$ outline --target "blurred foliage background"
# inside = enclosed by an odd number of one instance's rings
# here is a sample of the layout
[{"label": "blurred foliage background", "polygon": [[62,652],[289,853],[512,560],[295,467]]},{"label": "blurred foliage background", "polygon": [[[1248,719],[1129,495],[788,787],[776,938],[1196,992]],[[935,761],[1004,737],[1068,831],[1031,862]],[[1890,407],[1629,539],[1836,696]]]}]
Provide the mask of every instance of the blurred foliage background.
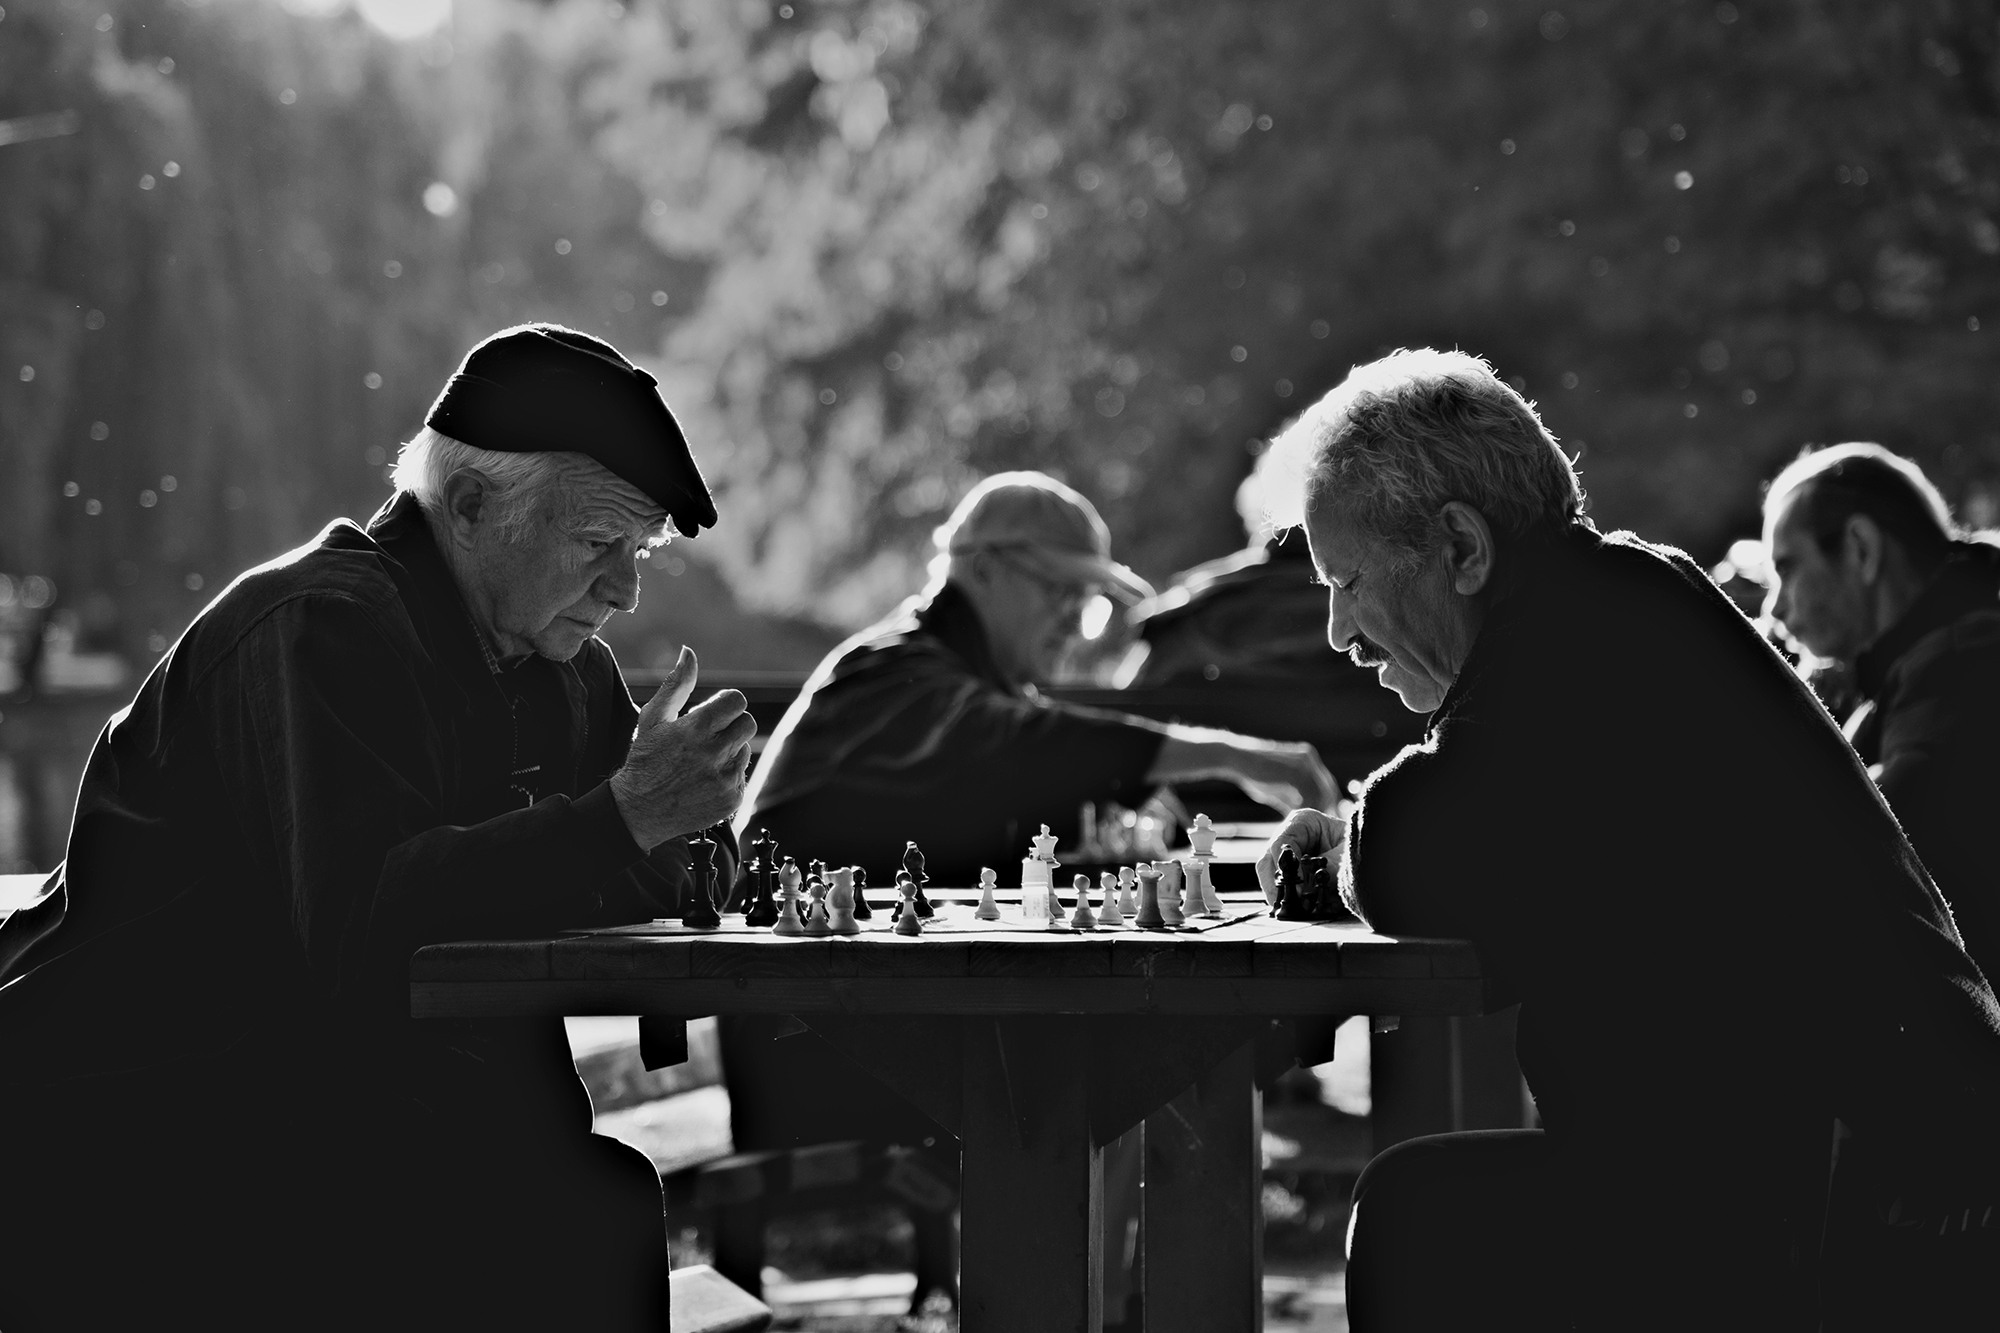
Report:
[{"label": "blurred foliage background", "polygon": [[1126,558],[1155,581],[1244,542],[1231,494],[1268,436],[1355,362],[1397,345],[1458,345],[1490,356],[1579,456],[1597,519],[1714,558],[1754,526],[1759,482],[1805,442],[1874,437],[1923,461],[1973,523],[2000,518],[2000,429],[1989,349],[2000,301],[2000,13],[1978,1],[1374,0],[1010,0],[635,0],[0,0],[0,602],[107,680],[146,669],[228,577],[383,499],[385,467],[467,345],[506,322],[551,317],[608,337],[659,376],[719,494],[724,526],[654,562],[641,612],[614,632],[627,662],[660,661],[685,639],[714,667],[796,669],[917,586],[931,529],[974,478],[1004,467],[1045,467],[1098,500]]}]

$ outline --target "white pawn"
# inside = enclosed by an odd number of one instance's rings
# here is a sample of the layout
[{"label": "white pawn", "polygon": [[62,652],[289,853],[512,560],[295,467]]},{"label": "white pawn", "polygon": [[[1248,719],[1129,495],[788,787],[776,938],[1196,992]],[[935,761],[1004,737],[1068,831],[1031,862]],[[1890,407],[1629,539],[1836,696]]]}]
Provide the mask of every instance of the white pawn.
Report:
[{"label": "white pawn", "polygon": [[805,916],[804,933],[810,937],[824,937],[832,934],[827,901],[828,886],[819,876],[814,875],[806,882],[809,902]]},{"label": "white pawn", "polygon": [[1087,875],[1077,874],[1073,876],[1073,885],[1078,901],[1070,923],[1075,930],[1094,930],[1097,926],[1097,919],[1090,906],[1090,888]]},{"label": "white pawn", "polygon": [[1192,859],[1183,859],[1180,863],[1183,872],[1184,890],[1180,907],[1183,918],[1192,919],[1203,915],[1206,909],[1201,892],[1201,869],[1198,862]]},{"label": "white pawn", "polygon": [[1135,918],[1138,912],[1137,891],[1138,880],[1135,868],[1128,865],[1119,867],[1118,876],[1121,899],[1121,914],[1128,918]]},{"label": "white pawn", "polygon": [[803,936],[806,931],[797,911],[797,899],[801,876],[793,858],[787,856],[779,873],[783,902],[779,915],[772,928],[774,934],[781,936]]},{"label": "white pawn", "polygon": [[862,933],[862,927],[854,912],[853,867],[842,867],[831,872],[833,882],[827,898],[828,924],[831,933],[841,935],[854,935]]},{"label": "white pawn", "polygon": [[923,928],[915,903],[916,884],[908,874],[899,874],[897,885],[903,900],[894,926],[895,933],[905,936],[921,936]]},{"label": "white pawn", "polygon": [[990,868],[982,867],[980,873],[980,885],[982,896],[974,915],[978,920],[995,921],[1000,920],[1001,914],[994,897],[997,880],[996,872]]},{"label": "white pawn", "polygon": [[1102,906],[1098,916],[1099,924],[1105,927],[1116,927],[1122,925],[1124,919],[1119,900],[1119,887],[1117,878],[1110,870],[1100,873],[1100,888],[1102,896]]},{"label": "white pawn", "polygon": [[1170,927],[1184,925],[1185,918],[1179,906],[1183,885],[1183,877],[1179,863],[1171,860],[1153,862],[1154,869],[1160,876],[1159,907],[1164,923]]}]

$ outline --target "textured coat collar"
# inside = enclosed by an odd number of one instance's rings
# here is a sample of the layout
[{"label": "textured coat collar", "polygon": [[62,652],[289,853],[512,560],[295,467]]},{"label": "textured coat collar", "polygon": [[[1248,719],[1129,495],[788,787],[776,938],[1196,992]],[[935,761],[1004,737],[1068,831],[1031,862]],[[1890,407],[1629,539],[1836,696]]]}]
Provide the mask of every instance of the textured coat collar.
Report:
[{"label": "textured coat collar", "polygon": [[1946,562],[1903,616],[1855,660],[1856,680],[1865,697],[1874,701],[1882,695],[1894,665],[1927,636],[1972,612],[2000,610],[2000,548],[1967,542]]}]

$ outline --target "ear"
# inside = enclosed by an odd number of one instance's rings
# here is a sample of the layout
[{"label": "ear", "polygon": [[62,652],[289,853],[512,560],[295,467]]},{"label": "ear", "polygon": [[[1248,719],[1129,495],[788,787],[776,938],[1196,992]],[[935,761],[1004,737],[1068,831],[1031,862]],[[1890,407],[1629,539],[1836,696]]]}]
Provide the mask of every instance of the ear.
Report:
[{"label": "ear", "polygon": [[1879,580],[1883,572],[1886,556],[1886,535],[1878,524],[1869,516],[1857,513],[1849,517],[1842,531],[1841,559],[1843,566],[1857,576],[1862,586],[1871,586]]},{"label": "ear", "polygon": [[1489,525],[1477,509],[1461,501],[1449,501],[1439,514],[1447,535],[1443,553],[1454,591],[1464,596],[1476,596],[1487,587],[1493,575],[1497,554],[1496,544]]},{"label": "ear", "polygon": [[444,483],[442,500],[443,518],[455,545],[463,549],[473,546],[476,533],[488,511],[488,481],[482,474],[472,468],[461,468],[450,475]]}]

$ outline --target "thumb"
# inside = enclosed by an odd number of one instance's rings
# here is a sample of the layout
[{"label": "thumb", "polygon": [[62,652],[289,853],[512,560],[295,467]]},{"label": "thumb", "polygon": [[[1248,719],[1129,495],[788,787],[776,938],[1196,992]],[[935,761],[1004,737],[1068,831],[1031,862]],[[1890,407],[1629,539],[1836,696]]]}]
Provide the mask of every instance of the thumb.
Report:
[{"label": "thumb", "polygon": [[691,647],[683,646],[673,667],[662,681],[652,699],[648,702],[645,712],[662,714],[667,721],[678,717],[695,687],[698,675],[698,659]]}]

